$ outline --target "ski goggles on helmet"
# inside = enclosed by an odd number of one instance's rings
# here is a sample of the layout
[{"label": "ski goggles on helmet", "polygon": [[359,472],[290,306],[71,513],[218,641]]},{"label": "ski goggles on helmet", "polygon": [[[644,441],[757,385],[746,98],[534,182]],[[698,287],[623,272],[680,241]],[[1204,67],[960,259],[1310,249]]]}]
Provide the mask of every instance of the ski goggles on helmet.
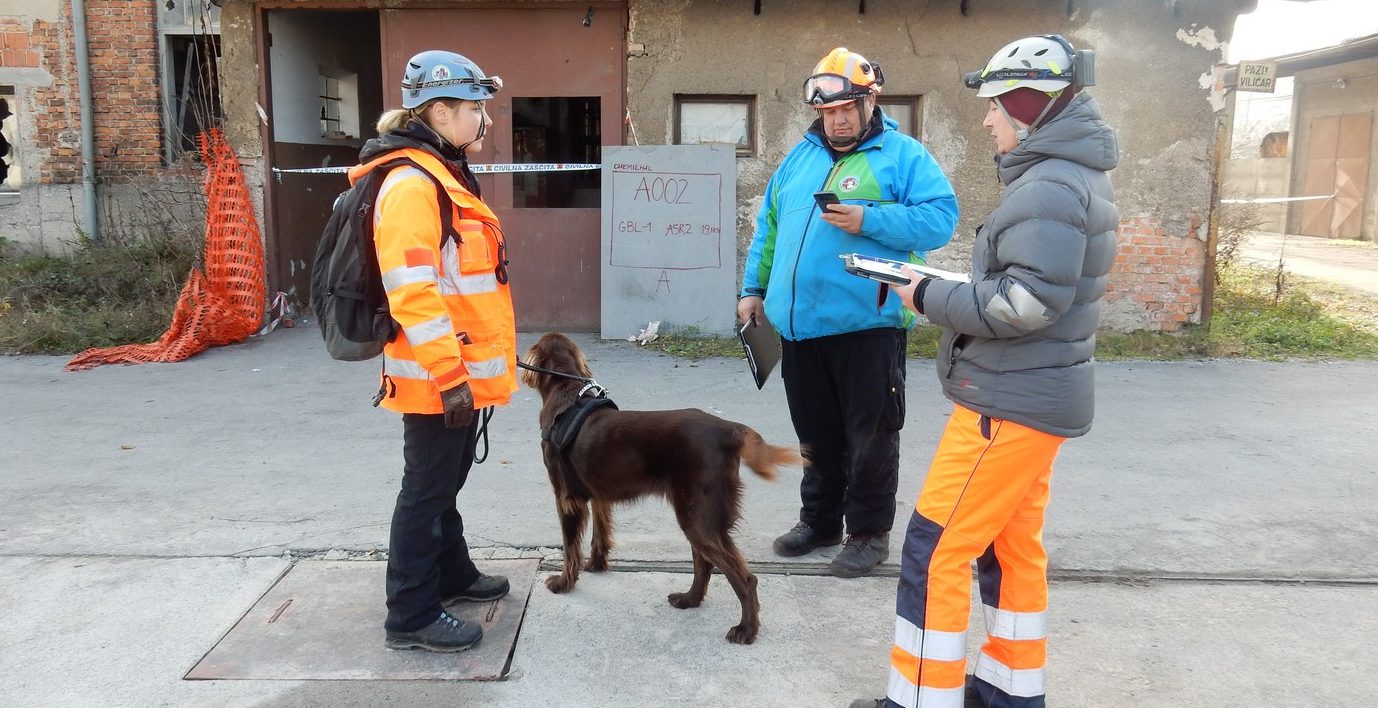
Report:
[{"label": "ski goggles on helmet", "polygon": [[971,89],[978,89],[985,83],[995,83],[1007,81],[1025,81],[1054,80],[1071,81],[1071,72],[1054,72],[1048,69],[1000,69],[988,72],[978,71],[967,72],[964,77],[964,85]]},{"label": "ski goggles on helmet", "polygon": [[808,78],[804,83],[804,103],[816,107],[826,107],[833,104],[862,98],[872,93],[872,84],[859,85],[842,76],[834,74],[817,74]]}]

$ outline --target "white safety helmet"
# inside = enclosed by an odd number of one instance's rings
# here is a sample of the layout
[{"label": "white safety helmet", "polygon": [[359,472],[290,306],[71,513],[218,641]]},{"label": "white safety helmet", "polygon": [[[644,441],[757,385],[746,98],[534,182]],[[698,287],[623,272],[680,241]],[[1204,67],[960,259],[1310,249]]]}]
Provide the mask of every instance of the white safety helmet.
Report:
[{"label": "white safety helmet", "polygon": [[1075,52],[1067,41],[1058,35],[1037,35],[1023,38],[1010,43],[995,53],[984,69],[967,75],[965,84],[970,88],[978,88],[978,97],[993,98],[1018,88],[1028,88],[1051,94],[1073,85]]}]

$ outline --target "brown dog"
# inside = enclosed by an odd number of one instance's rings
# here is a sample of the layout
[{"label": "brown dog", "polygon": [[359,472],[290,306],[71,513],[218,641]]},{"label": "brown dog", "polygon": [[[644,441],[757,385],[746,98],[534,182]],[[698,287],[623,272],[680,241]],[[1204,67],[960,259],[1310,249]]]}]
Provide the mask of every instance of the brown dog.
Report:
[{"label": "brown dog", "polygon": [[522,383],[539,391],[543,403],[539,417],[544,461],[555,493],[564,546],[564,572],[547,577],[546,586],[556,594],[572,590],[580,573],[582,537],[591,502],[593,515],[592,555],[585,569],[591,572],[607,571],[612,542],[612,505],[656,494],[668,499],[693,551],[694,578],[688,592],[669,594],[669,603],[680,610],[701,605],[713,567],[719,568],[731,584],[742,606],[741,622],[725,635],[730,642],[751,644],[760,630],[757,578],[750,571],[729,533],[739,518],[742,487],[738,465],[743,462],[759,476],[773,480],[778,466],[802,463],[798,448],[768,445],[752,428],[693,409],[665,411],[621,411],[610,405],[590,411],[573,442],[563,449],[550,432],[588,389],[593,378],[584,355],[570,338],[560,333],[545,334],[526,354],[524,364],[570,376],[524,370]]}]

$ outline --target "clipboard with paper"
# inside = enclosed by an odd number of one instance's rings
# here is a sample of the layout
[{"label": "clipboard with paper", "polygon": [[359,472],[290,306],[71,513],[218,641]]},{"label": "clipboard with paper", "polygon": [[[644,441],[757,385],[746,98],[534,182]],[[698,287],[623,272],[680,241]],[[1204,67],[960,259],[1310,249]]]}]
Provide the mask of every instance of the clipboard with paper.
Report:
[{"label": "clipboard with paper", "polygon": [[738,329],[738,335],[743,347],[748,364],[758,389],[762,388],[780,359],[781,353],[779,338],[773,326],[767,321],[758,323],[756,317],[752,318]]}]

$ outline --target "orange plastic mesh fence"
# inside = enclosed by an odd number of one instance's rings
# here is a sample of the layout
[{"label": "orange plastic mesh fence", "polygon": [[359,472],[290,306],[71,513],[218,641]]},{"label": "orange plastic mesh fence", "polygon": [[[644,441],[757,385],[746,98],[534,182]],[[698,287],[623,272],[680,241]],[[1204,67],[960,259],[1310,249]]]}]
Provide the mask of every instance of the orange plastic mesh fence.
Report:
[{"label": "orange plastic mesh fence", "polygon": [[175,362],[188,358],[208,348],[242,341],[259,329],[264,313],[266,294],[264,253],[251,199],[237,158],[218,129],[199,136],[201,150],[207,169],[205,189],[208,197],[204,271],[193,269],[178,299],[170,327],[157,342],[88,350],[76,355],[65,368],[72,371],[113,363]]}]

